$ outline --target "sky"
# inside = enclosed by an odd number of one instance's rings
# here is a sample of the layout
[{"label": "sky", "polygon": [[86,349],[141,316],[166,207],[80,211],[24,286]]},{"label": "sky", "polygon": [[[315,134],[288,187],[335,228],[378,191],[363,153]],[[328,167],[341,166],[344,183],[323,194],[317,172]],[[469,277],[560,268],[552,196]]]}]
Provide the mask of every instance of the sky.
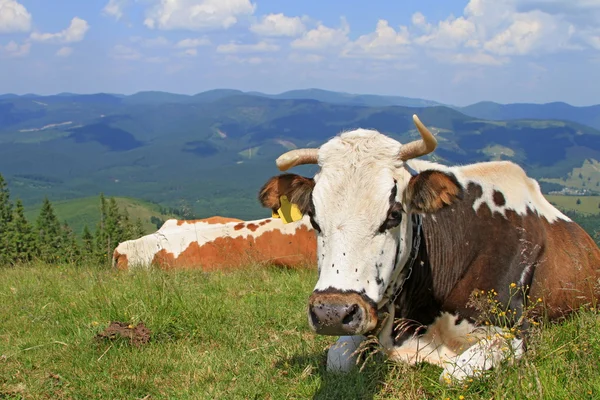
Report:
[{"label": "sky", "polygon": [[217,88],[227,88],[275,93],[296,89],[315,88],[353,93],[383,94],[422,98],[459,106],[485,101],[504,103],[562,101],[581,106],[600,103],[600,0],[361,0],[0,0],[0,93],[132,93],[149,90],[191,94]]}]

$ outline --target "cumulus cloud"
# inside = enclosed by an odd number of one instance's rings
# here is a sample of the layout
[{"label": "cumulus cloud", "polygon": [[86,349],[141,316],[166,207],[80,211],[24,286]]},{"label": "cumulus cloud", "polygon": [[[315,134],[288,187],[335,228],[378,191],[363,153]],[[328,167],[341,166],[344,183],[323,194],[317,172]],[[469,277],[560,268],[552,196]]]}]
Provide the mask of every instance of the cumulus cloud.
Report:
[{"label": "cumulus cloud", "polygon": [[416,13],[412,15],[410,31],[412,43],[425,49],[439,60],[455,63],[468,63],[484,65],[500,65],[506,63],[509,57],[546,54],[581,49],[585,45],[595,47],[596,43],[595,38],[600,37],[600,0],[576,0],[568,2],[556,0],[470,0],[463,11],[463,15],[457,17],[451,16],[436,23],[430,23],[422,13]]},{"label": "cumulus cloud", "polygon": [[320,50],[324,50],[343,46],[349,41],[348,36],[350,29],[349,25],[343,17],[342,19],[340,28],[330,28],[324,25],[320,24],[316,28],[304,33],[301,37],[295,40],[291,44],[292,48],[302,50],[309,50],[313,51]]},{"label": "cumulus cloud", "polygon": [[123,60],[139,60],[143,57],[141,53],[137,50],[131,47],[126,46],[121,44],[116,44],[113,48],[110,54],[114,59]]},{"label": "cumulus cloud", "polygon": [[31,15],[23,5],[14,0],[0,0],[0,33],[27,32],[31,29]]},{"label": "cumulus cloud", "polygon": [[29,42],[20,45],[14,41],[10,41],[7,45],[4,46],[0,45],[0,53],[12,58],[13,57],[21,57],[29,54],[31,47],[31,43]]},{"label": "cumulus cloud", "polygon": [[277,45],[269,43],[264,41],[254,44],[242,44],[231,42],[227,44],[219,45],[216,52],[225,54],[244,53],[258,53],[273,52],[278,51],[280,47]]},{"label": "cumulus cloud", "polygon": [[102,11],[104,15],[113,17],[117,20],[119,20],[123,17],[124,13],[124,9],[129,2],[129,0],[110,0],[103,9]]},{"label": "cumulus cloud", "polygon": [[300,17],[288,17],[281,13],[277,14],[270,14],[262,17],[260,22],[251,25],[250,30],[254,33],[261,36],[280,37],[295,37],[303,33],[306,29]]},{"label": "cumulus cloud", "polygon": [[129,38],[131,42],[136,43],[146,48],[154,48],[165,47],[170,46],[171,42],[163,36],[159,36],[155,38],[145,38],[137,36]]},{"label": "cumulus cloud", "polygon": [[71,55],[73,51],[73,48],[64,46],[66,47],[62,47],[56,52],[56,56],[63,57],[67,57]]},{"label": "cumulus cloud", "polygon": [[23,5],[14,0],[0,0],[0,33],[25,32],[29,31],[31,28],[31,15]]},{"label": "cumulus cloud", "polygon": [[199,30],[211,28],[221,28],[226,29],[232,26],[238,22],[238,18],[251,15],[255,12],[256,5],[247,0],[154,0],[156,4],[148,9],[144,25],[151,29],[172,30],[178,29],[189,30]]},{"label": "cumulus cloud", "polygon": [[35,41],[50,43],[70,43],[82,41],[84,38],[86,33],[89,29],[89,24],[84,20],[75,16],[71,21],[69,27],[57,33],[41,33],[33,32],[30,36],[31,39]]},{"label": "cumulus cloud", "polygon": [[348,44],[343,51],[343,55],[347,57],[359,57],[381,59],[388,59],[397,57],[400,54],[405,53],[409,50],[410,39],[407,27],[403,26],[397,31],[389,25],[388,21],[384,20],[379,20],[377,24],[375,32],[365,35],[360,36],[357,40]]},{"label": "cumulus cloud", "polygon": [[211,44],[210,40],[205,37],[201,37],[203,38],[187,38],[180,41],[176,44],[177,49],[178,48],[195,48],[203,46],[207,46]]}]

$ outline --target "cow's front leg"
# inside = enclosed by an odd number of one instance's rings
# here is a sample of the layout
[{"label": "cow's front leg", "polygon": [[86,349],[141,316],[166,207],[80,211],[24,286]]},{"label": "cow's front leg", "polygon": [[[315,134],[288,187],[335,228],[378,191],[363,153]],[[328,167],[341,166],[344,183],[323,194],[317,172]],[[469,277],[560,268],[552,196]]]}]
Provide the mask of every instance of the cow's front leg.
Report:
[{"label": "cow's front leg", "polygon": [[356,365],[358,357],[356,351],[360,346],[362,342],[366,339],[364,336],[359,335],[355,336],[342,336],[329,348],[327,356],[327,370],[331,372],[348,372]]},{"label": "cow's front leg", "polygon": [[524,353],[524,340],[519,338],[507,339],[500,333],[495,333],[490,336],[483,338],[462,353],[445,362],[444,370],[440,376],[440,383],[450,384],[454,381],[462,381],[468,378],[477,377],[481,376],[485,371],[497,367],[503,360],[513,357],[518,360]]}]

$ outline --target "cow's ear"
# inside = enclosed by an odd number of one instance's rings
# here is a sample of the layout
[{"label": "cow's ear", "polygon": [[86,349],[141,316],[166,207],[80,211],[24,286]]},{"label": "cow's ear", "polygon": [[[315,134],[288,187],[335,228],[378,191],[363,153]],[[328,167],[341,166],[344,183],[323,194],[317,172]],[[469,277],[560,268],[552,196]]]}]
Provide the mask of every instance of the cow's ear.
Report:
[{"label": "cow's ear", "polygon": [[405,200],[410,206],[411,211],[419,213],[433,213],[463,198],[463,188],[453,174],[432,170],[426,170],[412,177],[410,180],[405,193]]},{"label": "cow's ear", "polygon": [[311,199],[312,191],[315,185],[313,179],[290,173],[272,177],[268,180],[259,191],[258,199],[263,207],[269,208],[275,212],[281,207],[280,200],[281,195],[285,195],[290,203],[296,204],[303,214],[308,212],[312,204]]}]

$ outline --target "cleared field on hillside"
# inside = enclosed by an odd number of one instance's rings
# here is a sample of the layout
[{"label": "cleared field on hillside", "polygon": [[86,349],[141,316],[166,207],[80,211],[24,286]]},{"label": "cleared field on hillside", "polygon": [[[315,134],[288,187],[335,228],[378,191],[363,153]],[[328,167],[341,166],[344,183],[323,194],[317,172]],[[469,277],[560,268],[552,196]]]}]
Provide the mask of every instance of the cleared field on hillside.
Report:
[{"label": "cleared field on hillside", "polygon": [[[563,398],[592,399],[600,396],[600,321],[597,314],[588,311],[560,326],[555,326],[533,336],[527,356],[515,364],[489,374],[487,378],[448,388],[437,383],[441,369],[430,365],[420,365],[412,368],[384,363],[368,362],[363,371],[342,376],[327,373],[325,369],[325,350],[336,338],[315,336],[308,330],[305,311],[307,298],[314,284],[316,272],[253,267],[228,274],[208,274],[197,271],[158,271],[120,272],[91,268],[38,266],[1,269],[0,295],[0,398],[29,398],[226,399],[481,399],[534,399]],[[150,343],[134,346],[123,340],[94,340],[95,335],[107,327],[111,320],[134,324],[143,321],[151,331]]]},{"label": "cleared field on hillside", "polygon": [[[54,211],[61,222],[66,221],[69,225],[78,235],[82,232],[85,225],[93,232],[100,219],[100,196],[94,196],[70,200],[53,202]],[[134,222],[137,218],[141,219],[145,232],[150,233],[156,231],[157,227],[150,222],[150,218],[154,216],[163,220],[175,217],[166,215],[161,215],[159,206],[139,199],[116,197],[115,199],[119,208],[122,212],[126,210],[131,221]],[[26,209],[26,218],[34,224],[38,216],[41,205]]]},{"label": "cleared field on hillside", "polygon": [[[548,200],[562,210],[574,211],[586,214],[596,214],[600,213],[600,196],[576,196],[554,195],[544,195]],[[580,200],[580,204],[577,204],[577,200]]]}]

